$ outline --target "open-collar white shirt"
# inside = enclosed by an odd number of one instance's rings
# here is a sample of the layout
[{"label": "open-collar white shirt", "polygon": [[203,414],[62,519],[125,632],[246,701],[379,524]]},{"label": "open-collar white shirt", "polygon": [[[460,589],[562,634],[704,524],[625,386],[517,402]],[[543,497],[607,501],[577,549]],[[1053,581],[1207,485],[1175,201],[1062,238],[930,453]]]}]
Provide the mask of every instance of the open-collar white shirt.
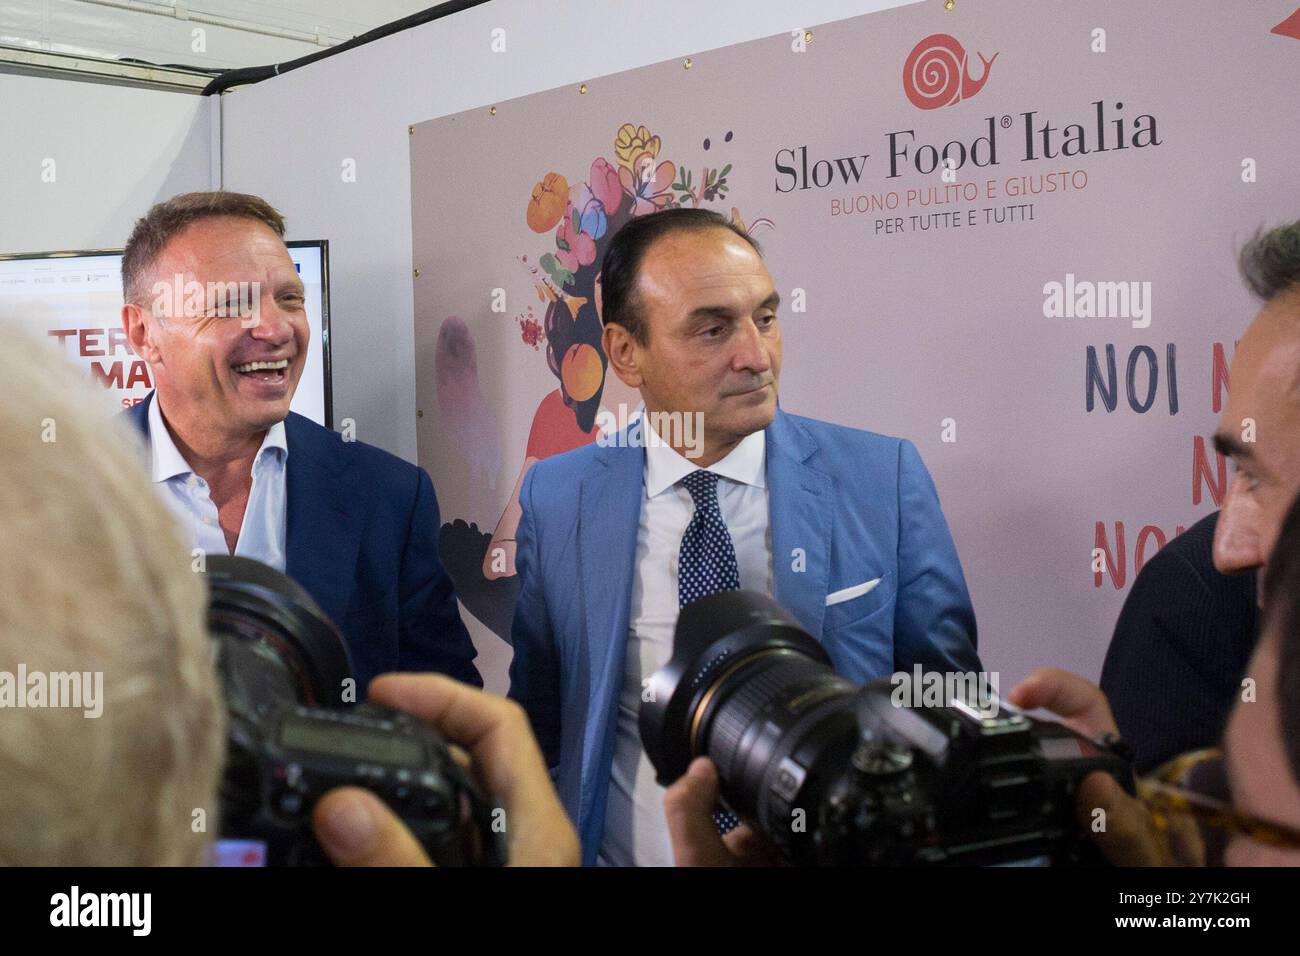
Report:
[{"label": "open-collar white shirt", "polygon": [[[152,479],[162,498],[178,519],[183,534],[192,547],[210,554],[231,554],[219,521],[217,506],[211,499],[207,482],[196,474],[175,445],[164,421],[156,392],[149,404],[148,415]],[[286,569],[287,496],[285,479],[288,450],[284,422],[278,422],[268,429],[252,465],[252,485],[234,554],[258,560],[282,572]]]}]

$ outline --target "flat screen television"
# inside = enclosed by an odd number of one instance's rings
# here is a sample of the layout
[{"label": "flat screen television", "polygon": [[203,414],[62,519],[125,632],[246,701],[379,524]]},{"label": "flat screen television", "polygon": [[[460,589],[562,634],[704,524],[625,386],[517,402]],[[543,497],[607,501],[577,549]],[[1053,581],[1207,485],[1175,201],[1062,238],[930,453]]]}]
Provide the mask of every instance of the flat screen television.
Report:
[{"label": "flat screen television", "polygon": [[[128,407],[142,400],[153,386],[147,365],[135,354],[125,337],[121,319],[122,298],[119,249],[25,254],[0,254],[0,321],[12,322],[50,339],[51,347],[59,350]],[[292,410],[326,427],[333,427],[330,353],[328,279],[328,241],[294,241],[285,243],[305,286],[310,338],[304,369],[291,405]]]}]

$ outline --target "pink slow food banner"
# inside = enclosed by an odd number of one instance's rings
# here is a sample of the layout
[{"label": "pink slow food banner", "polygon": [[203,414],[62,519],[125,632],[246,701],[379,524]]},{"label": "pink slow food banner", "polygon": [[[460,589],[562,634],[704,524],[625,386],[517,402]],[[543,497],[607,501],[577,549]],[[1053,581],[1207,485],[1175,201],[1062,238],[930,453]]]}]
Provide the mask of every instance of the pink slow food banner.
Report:
[{"label": "pink slow food banner", "polygon": [[1183,2],[991,0],[976,4],[921,3],[719,49],[429,121],[411,131],[419,457],[434,479],[442,509],[442,551],[469,619],[491,689],[505,689],[515,578],[513,545],[519,480],[534,462],[590,442],[623,422],[638,398],[607,371],[599,343],[598,273],[607,242],[628,219],[668,206],[712,207],[756,237],[781,295],[785,349],[780,402],[789,411],[911,439],[932,471],[965,568],[979,621],[981,657],[1005,688],[1043,662],[1097,676],[1119,608],[1139,568],[1171,537],[1217,507],[1227,482],[1226,464],[1207,443],[1225,399],[1234,344],[1258,308],[1236,275],[1235,252],[1258,228],[1300,218],[1294,92],[1300,85],[1300,14],[1293,0]]}]

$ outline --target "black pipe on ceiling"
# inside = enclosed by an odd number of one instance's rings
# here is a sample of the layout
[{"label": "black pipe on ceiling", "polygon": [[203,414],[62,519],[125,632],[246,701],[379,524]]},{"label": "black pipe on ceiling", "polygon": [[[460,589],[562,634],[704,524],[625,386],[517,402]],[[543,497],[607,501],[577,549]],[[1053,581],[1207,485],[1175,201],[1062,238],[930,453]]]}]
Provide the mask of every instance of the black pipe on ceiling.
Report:
[{"label": "black pipe on ceiling", "polygon": [[485,3],[490,0],[445,0],[447,1],[406,17],[375,28],[334,47],[293,60],[271,65],[228,70],[215,77],[200,93],[204,96],[218,94],[234,86],[255,83],[358,47],[362,45]]}]

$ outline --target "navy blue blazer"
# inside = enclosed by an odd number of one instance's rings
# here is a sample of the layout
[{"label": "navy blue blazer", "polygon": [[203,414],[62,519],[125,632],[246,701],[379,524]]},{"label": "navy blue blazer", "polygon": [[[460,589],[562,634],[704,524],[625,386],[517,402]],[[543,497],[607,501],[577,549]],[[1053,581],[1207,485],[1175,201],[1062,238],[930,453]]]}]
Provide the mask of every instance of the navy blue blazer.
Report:
[{"label": "navy blue blazer", "polygon": [[[473,662],[476,652],[459,614],[451,580],[438,555],[439,511],[432,482],[424,470],[373,446],[350,441],[294,412],[286,420],[286,574],[303,586],[336,624],[347,642],[361,699],[371,678],[389,671],[438,671],[481,688],[483,682]],[[124,413],[148,439],[148,406],[154,392]]]},{"label": "navy blue blazer", "polygon": [[[925,671],[979,671],[975,618],[959,560],[932,481],[913,444],[907,441],[778,412],[767,430],[766,461],[775,597],[825,647],[837,671],[860,684],[920,664]],[[527,474],[519,495],[523,513],[515,540],[520,589],[514,620],[510,695],[525,706],[562,800],[582,839],[584,864],[594,864],[602,838],[624,663],[643,484],[644,448],[594,444],[540,461]],[[827,598],[876,580],[870,590],[827,606]]]},{"label": "navy blue blazer", "polygon": [[1258,638],[1257,572],[1226,575],[1214,568],[1212,551],[1218,511],[1201,519],[1162,548],[1141,568],[1123,605],[1101,672],[1100,686],[1107,696],[1124,740],[1133,750],[1136,770],[1145,774],[1180,753],[1219,745]]}]

